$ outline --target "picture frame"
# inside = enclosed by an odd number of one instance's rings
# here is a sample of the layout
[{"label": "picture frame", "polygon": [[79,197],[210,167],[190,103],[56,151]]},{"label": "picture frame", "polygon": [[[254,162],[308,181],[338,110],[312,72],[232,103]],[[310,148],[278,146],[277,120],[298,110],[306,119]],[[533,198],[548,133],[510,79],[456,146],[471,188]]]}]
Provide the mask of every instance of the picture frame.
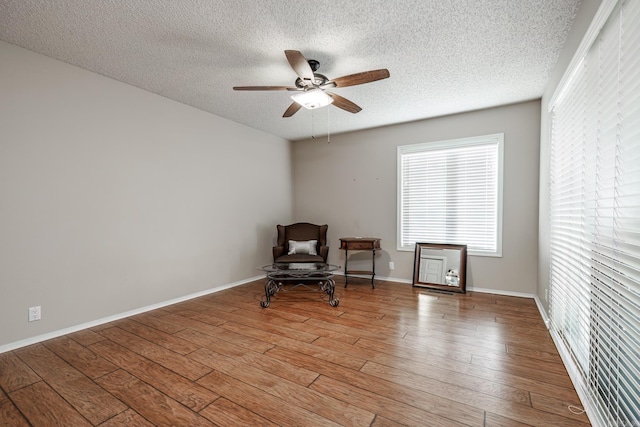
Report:
[{"label": "picture frame", "polygon": [[466,293],[466,279],[467,245],[461,244],[421,243],[417,242],[415,246],[414,263],[413,286],[434,289],[449,292]]}]

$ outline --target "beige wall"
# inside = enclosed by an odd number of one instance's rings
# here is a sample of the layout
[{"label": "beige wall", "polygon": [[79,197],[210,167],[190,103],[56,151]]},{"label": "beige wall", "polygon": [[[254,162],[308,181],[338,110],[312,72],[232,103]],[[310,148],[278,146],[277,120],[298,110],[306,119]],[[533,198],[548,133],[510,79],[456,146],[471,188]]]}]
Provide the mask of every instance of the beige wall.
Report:
[{"label": "beige wall", "polygon": [[[334,136],[329,143],[323,138],[294,142],[293,147],[294,179],[294,218],[298,221],[306,221],[329,224],[330,262],[344,265],[344,252],[339,250],[339,237],[368,236],[381,237],[383,251],[377,259],[377,273],[381,276],[408,281],[412,280],[413,252],[396,251],[396,214],[397,210],[396,183],[396,147],[401,145],[500,133],[505,134],[504,169],[503,258],[470,256],[468,260],[468,286],[503,292],[533,294],[537,289],[538,163],[540,132],[540,101],[532,101],[513,105]],[[359,253],[356,260],[364,266],[369,254]],[[395,262],[395,270],[389,271],[388,261]]]},{"label": "beige wall", "polygon": [[[15,342],[257,276],[256,267],[269,262],[276,224],[291,219],[292,207],[290,142],[0,41],[0,348]],[[42,305],[42,321],[27,323],[27,307]]]},{"label": "beige wall", "polygon": [[549,287],[549,179],[550,120],[550,116],[548,112],[548,105],[574,54],[579,46],[586,31],[601,4],[601,0],[583,0],[580,7],[564,46],[542,97],[540,158],[539,231],[539,250],[538,281],[537,294],[546,311],[549,307],[544,293]]}]

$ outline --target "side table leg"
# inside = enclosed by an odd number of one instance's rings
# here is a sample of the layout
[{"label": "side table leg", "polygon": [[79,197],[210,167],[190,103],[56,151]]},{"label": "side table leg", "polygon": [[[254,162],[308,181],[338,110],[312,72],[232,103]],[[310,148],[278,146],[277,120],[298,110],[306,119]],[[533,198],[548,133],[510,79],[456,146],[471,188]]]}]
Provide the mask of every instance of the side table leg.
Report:
[{"label": "side table leg", "polygon": [[348,284],[348,247],[345,247],[345,268],[344,273],[345,283],[344,287],[346,288]]},{"label": "side table leg", "polygon": [[373,255],[372,256],[372,274],[371,281],[372,289],[375,289],[374,281],[375,271],[375,254],[376,252],[375,247],[372,251]]}]

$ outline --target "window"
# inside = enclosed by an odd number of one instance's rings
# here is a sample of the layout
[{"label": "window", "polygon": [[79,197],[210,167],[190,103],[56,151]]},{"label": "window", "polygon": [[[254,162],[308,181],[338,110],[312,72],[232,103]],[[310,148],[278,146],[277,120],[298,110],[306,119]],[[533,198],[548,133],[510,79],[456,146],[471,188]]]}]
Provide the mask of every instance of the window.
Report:
[{"label": "window", "polygon": [[467,245],[469,255],[501,256],[502,231],[502,185],[503,133],[478,137],[402,146],[398,146],[398,250],[414,250],[416,242],[424,242]]},{"label": "window", "polygon": [[596,16],[595,22],[601,21],[590,40],[588,34],[567,74],[551,103],[550,200],[550,311],[551,330],[575,375],[573,380],[594,425],[640,426],[640,142],[640,74],[637,69],[640,58],[640,1],[604,1],[600,10],[609,10]]}]

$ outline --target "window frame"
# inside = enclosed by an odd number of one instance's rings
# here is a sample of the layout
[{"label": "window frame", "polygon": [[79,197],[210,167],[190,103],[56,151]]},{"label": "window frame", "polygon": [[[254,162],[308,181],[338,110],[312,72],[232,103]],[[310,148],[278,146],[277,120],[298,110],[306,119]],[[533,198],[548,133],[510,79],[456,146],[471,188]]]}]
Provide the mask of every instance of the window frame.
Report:
[{"label": "window frame", "polygon": [[[481,145],[497,145],[497,178],[496,223],[496,250],[491,252],[474,250],[469,247],[468,256],[502,257],[503,213],[503,196],[504,188],[503,184],[504,168],[504,133],[493,134],[455,139],[428,142],[397,146],[397,153],[397,251],[415,251],[415,243],[402,245],[403,219],[403,165],[402,161],[403,155],[422,152],[439,151],[443,149],[471,147]],[[466,242],[429,242],[433,243],[466,244]]]}]

